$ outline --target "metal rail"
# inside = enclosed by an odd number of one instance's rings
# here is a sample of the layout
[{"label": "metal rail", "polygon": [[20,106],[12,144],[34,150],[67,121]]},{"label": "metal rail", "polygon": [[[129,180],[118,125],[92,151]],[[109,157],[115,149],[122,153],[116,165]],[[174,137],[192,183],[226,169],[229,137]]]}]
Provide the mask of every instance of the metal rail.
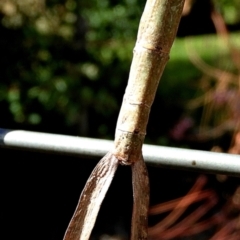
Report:
[{"label": "metal rail", "polygon": [[[240,177],[240,155],[194,150],[159,146],[144,144],[143,151],[144,158],[147,164],[159,167],[179,169],[187,170],[191,170],[208,173],[223,174]],[[24,149],[42,151],[65,154],[71,154],[88,157],[101,157],[113,148],[113,141],[87,138],[62,135],[56,134],[42,133],[19,130],[9,130],[0,128],[0,146],[5,147],[21,148]]]}]

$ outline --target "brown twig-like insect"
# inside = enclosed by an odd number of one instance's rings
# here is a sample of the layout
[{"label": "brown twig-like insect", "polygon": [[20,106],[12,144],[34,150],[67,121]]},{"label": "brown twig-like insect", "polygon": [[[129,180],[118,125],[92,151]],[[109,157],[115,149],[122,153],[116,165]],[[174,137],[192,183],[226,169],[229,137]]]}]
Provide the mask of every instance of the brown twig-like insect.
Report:
[{"label": "brown twig-like insect", "polygon": [[184,0],[148,0],[145,7],[141,20],[138,32],[137,41],[134,49],[134,53],[128,83],[117,123],[114,144],[114,148],[103,157],[97,165],[90,176],[81,194],[77,207],[64,236],[64,240],[88,240],[95,222],[101,204],[112,180],[119,163],[125,165],[131,165],[132,169],[132,177],[134,204],[133,210],[131,236],[131,240],[147,240],[149,193],[149,183],[147,170],[142,155],[142,145],[145,137],[147,124],[151,106],[153,102],[159,81],[169,57],[169,53],[174,40],[181,16]]}]

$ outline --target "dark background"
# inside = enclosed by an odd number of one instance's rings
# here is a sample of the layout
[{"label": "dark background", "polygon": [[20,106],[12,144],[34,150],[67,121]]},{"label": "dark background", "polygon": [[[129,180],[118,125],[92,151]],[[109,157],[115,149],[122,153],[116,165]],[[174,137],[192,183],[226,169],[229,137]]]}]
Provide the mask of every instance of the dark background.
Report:
[{"label": "dark background", "polygon": [[[82,159],[78,157],[69,157],[47,153],[31,152],[19,150],[1,149],[1,156],[5,159],[1,161],[1,199],[2,235],[6,239],[50,239],[48,240],[62,239],[65,231],[76,206],[81,191],[89,175],[99,159]],[[131,172],[131,168],[120,166],[116,174],[102,206],[92,235],[92,239],[99,239],[104,234],[121,237],[120,239],[129,239],[129,234],[131,221],[132,205]],[[189,172],[148,167],[150,179],[151,193],[151,205],[171,200],[184,195],[189,191],[199,174],[193,172]],[[218,199],[218,203],[208,213],[210,216],[219,211],[226,201],[226,198],[232,195],[239,184],[238,180],[234,178],[230,178],[223,183],[219,182],[214,175],[207,175],[208,181],[204,189],[215,189]],[[152,225],[158,222],[164,215],[150,217],[149,224]],[[211,229],[198,235],[204,239],[208,239],[213,230]]]}]

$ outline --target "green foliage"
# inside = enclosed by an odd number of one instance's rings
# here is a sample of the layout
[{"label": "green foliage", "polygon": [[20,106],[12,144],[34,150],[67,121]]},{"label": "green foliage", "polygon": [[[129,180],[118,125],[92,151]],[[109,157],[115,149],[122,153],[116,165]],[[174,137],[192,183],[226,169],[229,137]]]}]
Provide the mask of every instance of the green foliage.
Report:
[{"label": "green foliage", "polygon": [[219,11],[222,12],[224,18],[227,24],[235,24],[240,22],[240,13],[239,15],[240,4],[239,0],[214,0],[215,5],[217,6]]},{"label": "green foliage", "polygon": [[[48,117],[50,111],[52,116],[61,116],[61,119],[55,119],[56,124],[72,128],[75,133],[98,136],[99,126],[104,126],[103,137],[112,136],[113,130],[108,127],[109,117],[115,123],[117,114],[126,83],[131,59],[131,54],[137,30],[139,19],[144,3],[140,4],[136,0],[116,1],[104,0],[86,1],[82,2],[74,0],[58,1],[47,1],[45,5],[42,0],[2,1],[0,7],[2,25],[0,30],[5,33],[4,50],[8,64],[3,63],[5,59],[1,59],[2,77],[5,81],[1,81],[0,86],[2,103],[7,102],[11,114],[15,122],[26,126],[34,124],[39,126],[48,121],[42,121]],[[88,125],[94,120],[95,124]],[[14,36],[14,40],[9,41]]]},{"label": "green foliage", "polygon": [[[96,0],[88,1],[66,0],[51,0],[47,1],[37,0],[9,0],[0,2],[0,36],[0,48],[1,52],[0,59],[1,76],[0,87],[0,106],[5,117],[0,120],[1,127],[31,129],[42,131],[84,135],[105,138],[113,138],[114,130],[125,87],[126,87],[133,49],[141,14],[146,0]],[[171,54],[171,58],[162,78],[156,100],[157,110],[153,114],[154,123],[148,132],[157,135],[161,142],[167,142],[163,135],[167,133],[155,130],[164,124],[160,116],[165,103],[168,106],[172,104],[182,108],[181,104],[195,94],[195,85],[188,82],[199,78],[201,71],[196,69],[187,56],[183,40],[179,39],[174,45]],[[219,0],[219,7],[225,11],[230,6],[237,6],[239,2]],[[196,38],[194,47],[198,48],[198,42],[202,42],[202,38]],[[173,120],[167,120],[172,114],[167,112],[166,120],[171,125]],[[208,50],[204,59],[213,59]],[[201,54],[206,54],[201,49]]]}]

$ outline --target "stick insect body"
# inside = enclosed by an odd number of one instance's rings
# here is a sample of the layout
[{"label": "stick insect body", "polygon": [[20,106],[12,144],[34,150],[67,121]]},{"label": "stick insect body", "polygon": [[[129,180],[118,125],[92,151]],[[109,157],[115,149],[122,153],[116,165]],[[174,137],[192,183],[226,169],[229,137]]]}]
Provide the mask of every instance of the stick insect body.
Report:
[{"label": "stick insect body", "polygon": [[155,96],[159,81],[169,57],[169,53],[174,40],[184,4],[184,0],[148,0],[145,7],[140,23],[128,82],[117,123],[115,135],[114,148],[105,155],[96,166],[89,178],[81,194],[77,207],[64,236],[64,240],[88,240],[97,217],[98,211],[116,171],[118,164],[131,165],[132,169],[132,179],[134,204],[133,209],[131,235],[131,240],[147,240],[149,193],[149,183],[147,169],[142,156],[142,147],[146,133],[146,128],[148,121],[150,110]]}]

